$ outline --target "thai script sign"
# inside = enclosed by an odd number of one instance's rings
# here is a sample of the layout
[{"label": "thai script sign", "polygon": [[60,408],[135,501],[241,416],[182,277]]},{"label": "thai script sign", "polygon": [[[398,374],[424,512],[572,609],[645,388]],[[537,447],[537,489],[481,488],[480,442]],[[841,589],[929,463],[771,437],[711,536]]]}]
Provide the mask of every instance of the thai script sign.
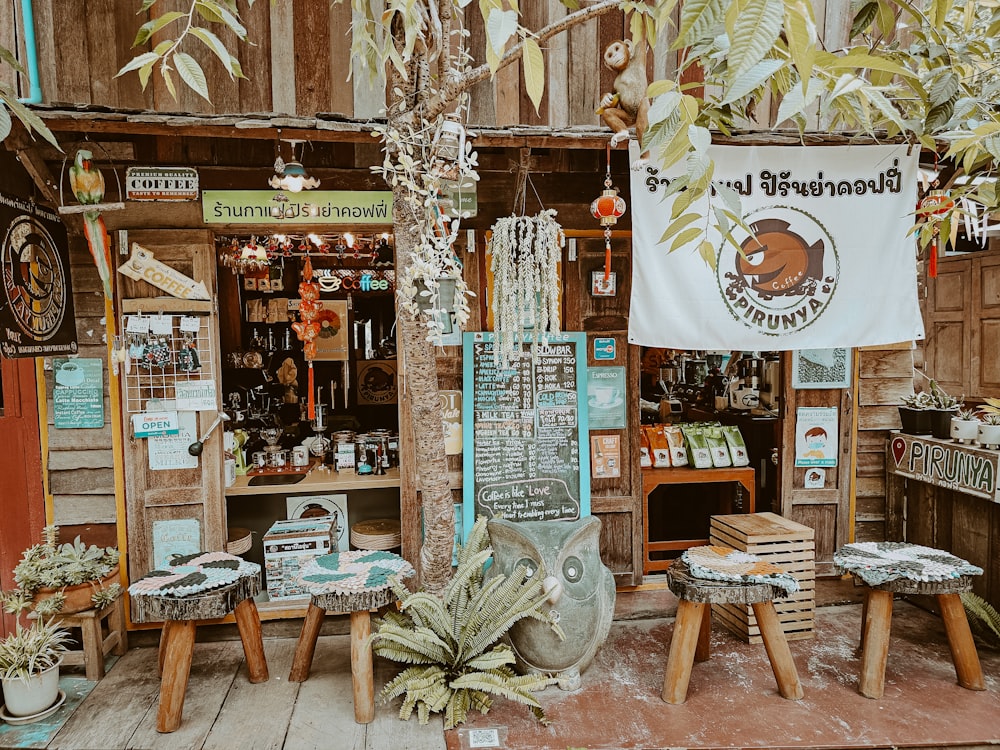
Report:
[{"label": "thai script sign", "polygon": [[890,454],[887,465],[891,473],[1000,503],[997,493],[997,478],[1000,452],[931,438],[918,437],[900,433],[890,437]]},{"label": "thai script sign", "polygon": [[392,193],[388,191],[310,191],[294,193],[267,190],[255,191],[219,191],[205,190],[202,194],[203,222],[210,224],[266,224],[279,222],[285,224],[381,224],[388,225],[392,223]]}]

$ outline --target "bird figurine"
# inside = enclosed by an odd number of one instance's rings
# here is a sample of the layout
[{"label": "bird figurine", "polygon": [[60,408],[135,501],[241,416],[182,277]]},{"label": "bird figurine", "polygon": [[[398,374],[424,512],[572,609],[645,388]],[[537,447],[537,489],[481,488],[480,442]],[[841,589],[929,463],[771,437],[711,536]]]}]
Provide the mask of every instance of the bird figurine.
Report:
[{"label": "bird figurine", "polygon": [[[105,185],[103,175],[93,164],[91,151],[81,149],[77,151],[74,163],[69,170],[70,186],[78,201],[84,205],[100,204],[104,198]],[[86,237],[103,285],[105,295],[108,299],[112,299],[111,276],[111,258],[110,241],[103,218],[98,210],[83,212]]]}]

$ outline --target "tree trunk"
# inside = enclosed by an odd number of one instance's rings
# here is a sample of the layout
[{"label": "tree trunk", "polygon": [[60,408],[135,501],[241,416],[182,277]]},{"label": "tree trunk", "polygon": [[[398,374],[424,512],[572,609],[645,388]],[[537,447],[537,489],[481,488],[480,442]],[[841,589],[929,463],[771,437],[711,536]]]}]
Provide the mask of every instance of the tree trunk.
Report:
[{"label": "tree trunk", "polygon": [[[427,328],[400,305],[397,297],[397,337],[402,356],[402,370],[410,399],[417,486],[421,498],[424,538],[420,550],[421,586],[430,593],[441,594],[450,579],[454,530],[454,509],[449,483],[442,412],[440,405],[435,347],[426,340]],[[413,248],[419,235],[409,203],[410,195],[405,187],[396,185],[393,189],[393,214],[395,238],[397,279],[411,265]]]}]

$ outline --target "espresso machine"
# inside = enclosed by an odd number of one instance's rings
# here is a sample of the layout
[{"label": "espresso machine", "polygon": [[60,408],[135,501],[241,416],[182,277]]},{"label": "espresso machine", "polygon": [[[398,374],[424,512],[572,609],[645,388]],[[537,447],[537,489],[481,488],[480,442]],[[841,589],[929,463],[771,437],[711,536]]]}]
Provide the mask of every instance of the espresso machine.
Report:
[{"label": "espresso machine", "polygon": [[679,384],[683,383],[681,366],[674,360],[667,360],[659,368],[659,384],[664,393],[660,400],[660,416],[662,421],[666,421],[667,417],[671,415],[681,415],[683,411],[683,405],[675,393]]},{"label": "espresso machine", "polygon": [[759,407],[761,382],[763,374],[764,360],[752,353],[745,353],[736,364],[736,376],[731,379],[729,385],[729,408],[735,410],[750,410]]}]

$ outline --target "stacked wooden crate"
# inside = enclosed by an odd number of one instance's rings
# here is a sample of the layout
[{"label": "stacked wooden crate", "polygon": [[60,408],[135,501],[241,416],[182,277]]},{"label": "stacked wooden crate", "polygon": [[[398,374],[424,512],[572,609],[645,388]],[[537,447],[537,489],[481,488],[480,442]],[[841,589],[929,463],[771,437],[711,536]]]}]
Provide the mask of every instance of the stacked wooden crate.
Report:
[{"label": "stacked wooden crate", "polygon": [[[815,546],[813,529],[770,512],[748,514],[712,515],[710,526],[710,544],[728,547],[756,555],[764,561],[775,564],[793,575],[799,583],[801,589],[790,596],[774,600],[775,609],[787,640],[795,640],[813,638],[815,599]],[[751,607],[747,605],[724,604],[712,606],[714,618],[732,632],[751,643],[762,643],[758,625]]]}]

